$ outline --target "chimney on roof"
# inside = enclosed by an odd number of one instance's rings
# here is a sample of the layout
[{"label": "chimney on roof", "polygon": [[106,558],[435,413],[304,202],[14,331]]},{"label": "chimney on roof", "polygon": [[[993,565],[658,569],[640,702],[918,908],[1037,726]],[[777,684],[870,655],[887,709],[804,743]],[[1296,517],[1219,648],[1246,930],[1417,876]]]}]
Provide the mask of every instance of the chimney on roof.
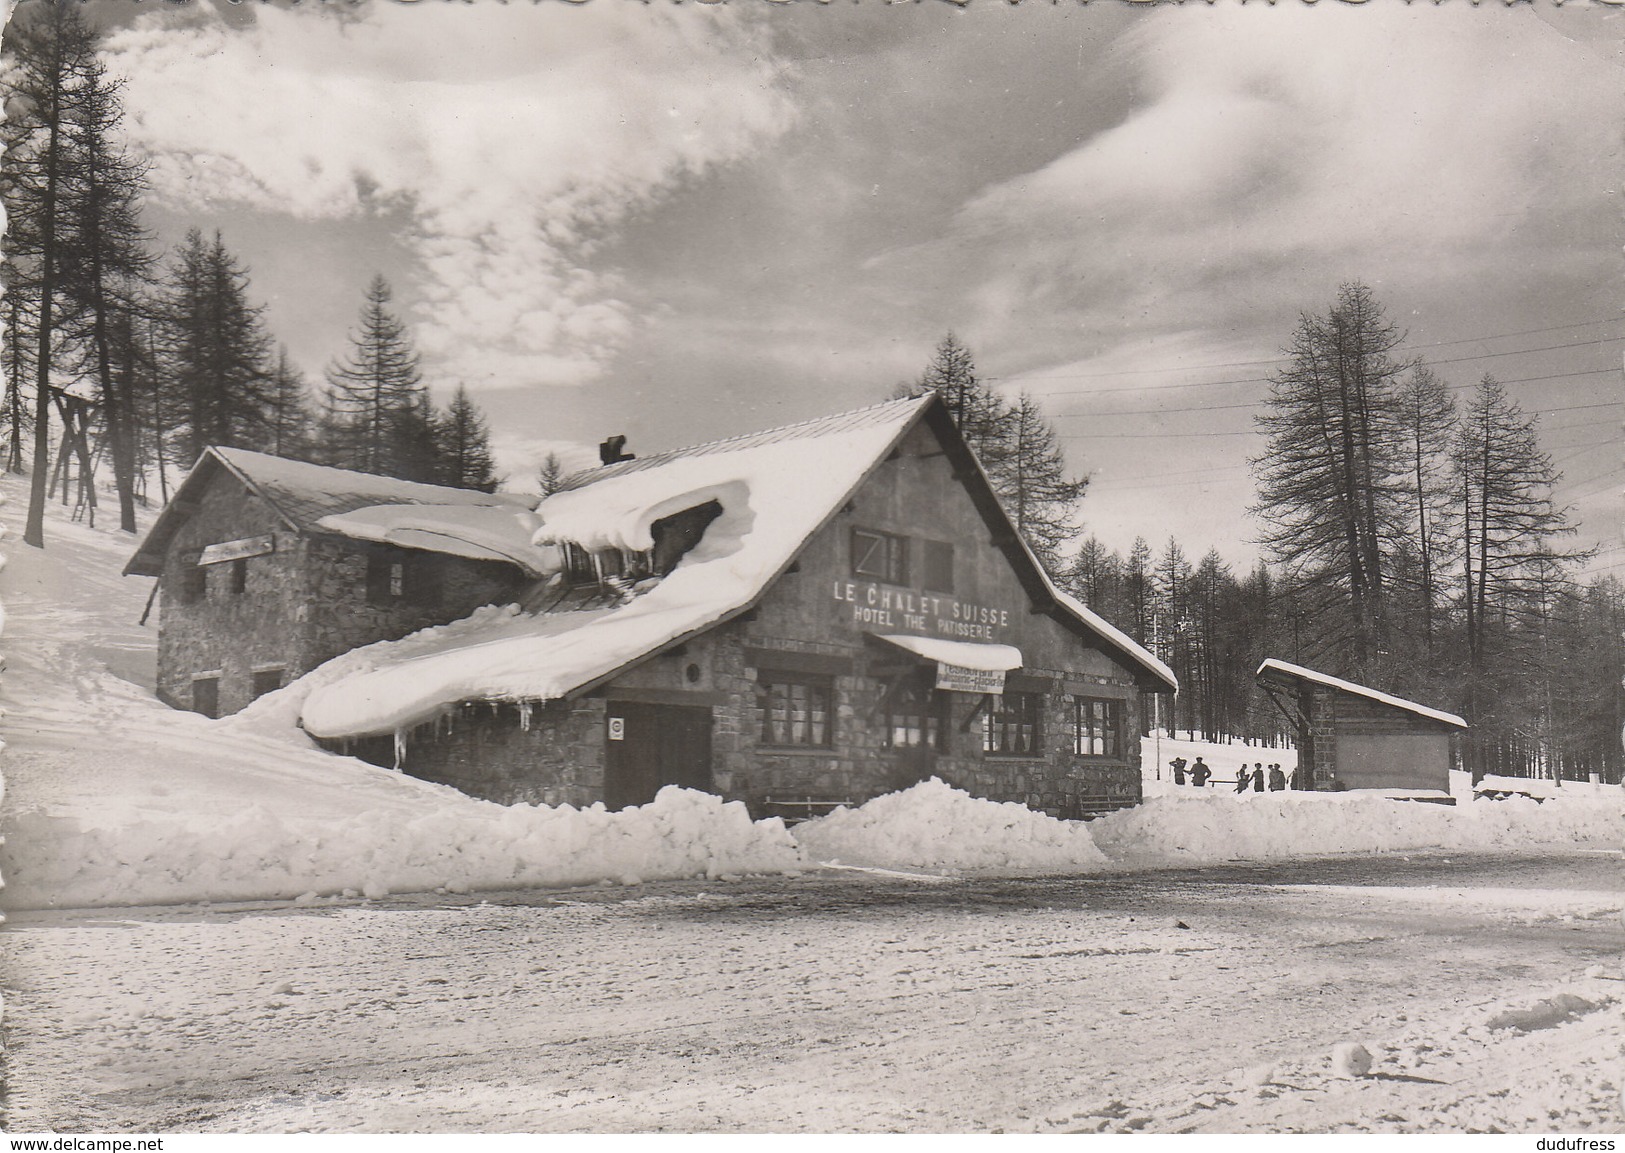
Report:
[{"label": "chimney on roof", "polygon": [[635,454],[623,451],[627,438],[623,435],[615,435],[606,439],[600,444],[599,449],[601,464],[605,466],[621,462],[635,459]]}]

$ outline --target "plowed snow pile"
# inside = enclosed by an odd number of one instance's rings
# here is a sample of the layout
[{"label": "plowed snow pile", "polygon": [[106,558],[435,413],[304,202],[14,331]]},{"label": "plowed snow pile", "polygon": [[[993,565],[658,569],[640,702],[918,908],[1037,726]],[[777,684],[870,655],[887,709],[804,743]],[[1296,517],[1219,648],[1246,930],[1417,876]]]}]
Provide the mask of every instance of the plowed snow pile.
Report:
[{"label": "plowed snow pile", "polygon": [[1610,802],[1562,798],[1541,803],[1523,799],[1466,801],[1453,807],[1354,793],[1272,793],[1231,795],[1213,790],[1192,790],[1185,796],[1150,797],[1143,805],[1096,820],[1088,826],[1097,845],[1116,862],[1141,865],[1291,857],[1312,854],[1403,850],[1433,847],[1465,849],[1589,846],[1617,847],[1622,822],[1617,786]]},{"label": "plowed snow pile", "polygon": [[1058,821],[1018,804],[983,801],[933,778],[904,791],[876,798],[856,810],[840,810],[795,828],[796,840],[814,860],[893,867],[1043,871],[1094,871],[1110,864],[1081,823]]},{"label": "plowed snow pile", "polygon": [[647,880],[795,871],[801,856],[780,822],[752,823],[743,805],[703,793],[667,788],[649,805],[617,813],[526,805],[504,806],[475,801],[428,806],[416,817],[377,808],[327,821],[282,817],[260,806],[214,821],[198,815],[141,820],[119,828],[84,828],[76,820],[30,811],[18,815],[7,828],[8,902],[12,907],[136,905],[337,895],[379,897],[395,892],[573,886],[606,880],[631,885]]}]

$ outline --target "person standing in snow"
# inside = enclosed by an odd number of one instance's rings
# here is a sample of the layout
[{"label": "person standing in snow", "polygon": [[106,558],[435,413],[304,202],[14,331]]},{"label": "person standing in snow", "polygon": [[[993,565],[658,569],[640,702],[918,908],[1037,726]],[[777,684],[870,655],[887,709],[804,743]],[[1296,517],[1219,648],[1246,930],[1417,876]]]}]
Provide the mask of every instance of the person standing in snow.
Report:
[{"label": "person standing in snow", "polygon": [[1181,757],[1174,757],[1171,762],[1174,783],[1182,787],[1185,783],[1185,767],[1187,763],[1185,759]]},{"label": "person standing in snow", "polygon": [[1290,783],[1290,788],[1294,790],[1303,790],[1306,786],[1306,782],[1301,765],[1295,766],[1291,774]]},{"label": "person standing in snow", "polygon": [[1192,768],[1192,784],[1197,787],[1205,787],[1208,780],[1212,776],[1212,771],[1205,763],[1202,757],[1198,755]]},{"label": "person standing in snow", "polygon": [[1286,777],[1279,763],[1272,763],[1269,768],[1268,785],[1270,791],[1283,791],[1286,787]]},{"label": "person standing in snow", "polygon": [[1250,777],[1246,764],[1242,762],[1236,771],[1236,778],[1234,791],[1238,794],[1244,793],[1247,789],[1249,783]]},{"label": "person standing in snow", "polygon": [[1261,792],[1265,791],[1265,778],[1262,763],[1255,763],[1255,767],[1252,775],[1252,787],[1255,792]]}]

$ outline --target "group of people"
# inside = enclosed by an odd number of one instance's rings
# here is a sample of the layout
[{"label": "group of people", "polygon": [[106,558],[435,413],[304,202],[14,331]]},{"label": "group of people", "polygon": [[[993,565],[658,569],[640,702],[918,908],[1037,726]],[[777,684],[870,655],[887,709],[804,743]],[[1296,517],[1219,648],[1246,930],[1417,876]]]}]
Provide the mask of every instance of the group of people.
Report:
[{"label": "group of people", "polygon": [[[1261,792],[1266,791],[1266,780],[1268,791],[1280,791],[1288,788],[1288,778],[1280,763],[1271,763],[1267,770],[1262,762],[1256,762],[1250,771],[1244,761],[1238,768],[1234,791],[1239,794],[1251,790]],[[1181,786],[1186,784],[1188,774],[1190,784],[1196,787],[1206,787],[1214,772],[1199,754],[1192,763],[1181,757],[1175,757],[1170,761],[1174,783]],[[1298,788],[1297,771],[1294,770],[1291,787]]]}]

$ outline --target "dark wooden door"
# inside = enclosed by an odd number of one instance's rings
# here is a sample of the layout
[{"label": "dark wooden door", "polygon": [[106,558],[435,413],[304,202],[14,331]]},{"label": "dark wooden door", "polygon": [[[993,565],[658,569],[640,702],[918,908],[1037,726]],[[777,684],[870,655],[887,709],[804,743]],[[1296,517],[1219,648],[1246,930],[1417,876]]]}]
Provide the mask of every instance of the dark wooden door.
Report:
[{"label": "dark wooden door", "polygon": [[711,750],[712,716],[710,707],[660,705],[625,702],[609,702],[606,721],[605,804],[612,810],[647,804],[663,786],[672,784],[703,791],[712,791],[712,767]]}]

